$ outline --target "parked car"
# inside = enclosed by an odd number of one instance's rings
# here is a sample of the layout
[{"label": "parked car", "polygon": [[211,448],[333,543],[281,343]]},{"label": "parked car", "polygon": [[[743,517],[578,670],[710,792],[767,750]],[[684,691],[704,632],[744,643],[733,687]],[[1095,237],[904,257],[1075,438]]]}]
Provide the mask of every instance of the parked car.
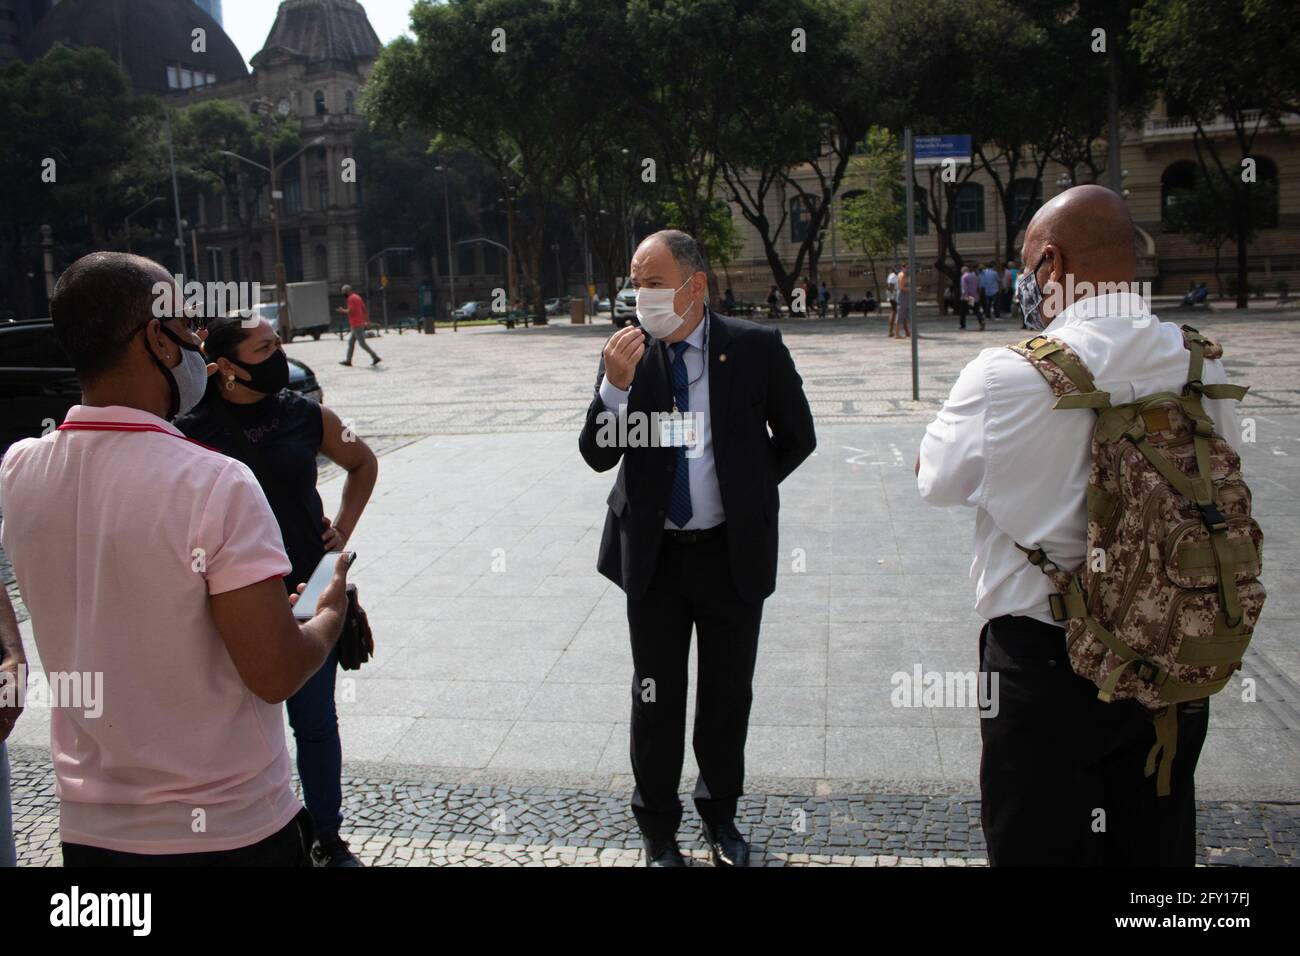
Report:
[{"label": "parked car", "polygon": [[545,311],[548,316],[568,314],[569,309],[570,297],[566,297],[552,298],[545,300]]},{"label": "parked car", "polygon": [[616,324],[625,325],[630,319],[636,315],[636,290],[629,285],[618,292],[615,298],[614,307],[614,317]]},{"label": "parked car", "polygon": [[[69,408],[81,402],[81,388],[70,362],[54,334],[52,320],[41,319],[0,324],[0,453],[22,438],[39,436],[62,423]],[[312,370],[300,360],[289,357],[289,388],[318,402],[323,401],[323,392]]]},{"label": "parked car", "polygon": [[491,317],[490,303],[483,301],[467,301],[453,311],[452,316],[455,321],[467,321],[487,319]]}]

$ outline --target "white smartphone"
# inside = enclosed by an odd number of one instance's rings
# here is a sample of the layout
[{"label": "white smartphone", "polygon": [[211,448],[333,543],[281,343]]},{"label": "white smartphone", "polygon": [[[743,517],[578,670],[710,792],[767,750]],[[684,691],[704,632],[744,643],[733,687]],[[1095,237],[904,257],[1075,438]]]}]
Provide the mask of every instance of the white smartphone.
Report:
[{"label": "white smartphone", "polygon": [[322,593],[331,580],[340,555],[347,554],[349,567],[355,560],[356,552],[347,552],[333,551],[325,554],[313,572],[304,590],[293,607],[293,614],[296,619],[302,621],[308,620],[315,616],[317,605]]}]

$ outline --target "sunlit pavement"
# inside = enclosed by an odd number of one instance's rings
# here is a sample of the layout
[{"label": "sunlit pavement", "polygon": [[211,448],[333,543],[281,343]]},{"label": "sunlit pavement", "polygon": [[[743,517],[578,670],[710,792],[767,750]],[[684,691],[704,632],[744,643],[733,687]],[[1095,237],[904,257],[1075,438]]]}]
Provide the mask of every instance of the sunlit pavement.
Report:
[{"label": "sunlit pavement", "polygon": [[[388,333],[372,341],[382,365],[339,367],[344,345],[333,338],[289,346],[316,371],[330,405],[382,454],[380,485],[351,546],[360,554],[353,572],[376,633],[378,657],[359,672],[340,675],[339,706],[349,786],[348,826],[369,859],[395,863],[614,864],[632,861],[637,843],[627,815],[630,666],[622,594],[593,570],[610,474],[594,475],[577,455],[577,436],[609,324],[572,327],[567,322],[544,328]],[[969,356],[1024,335],[1004,319],[982,334],[933,317],[921,319],[921,402],[912,402],[910,344],[885,337],[883,320],[810,320],[782,325],[818,420],[819,452],[782,485],[780,579],[765,609],[747,756],[746,824],[769,848],[769,864],[939,859],[983,860],[978,821],[979,716],[973,707],[896,707],[890,702],[896,673],[974,671],[978,628],[968,578],[971,514],[928,508],[916,496],[912,466],[922,430]],[[1253,385],[1240,414],[1254,421],[1255,442],[1239,443],[1264,534],[1268,603],[1241,676],[1257,680],[1258,701],[1246,704],[1238,680],[1212,700],[1211,731],[1197,772],[1205,862],[1296,862],[1296,808],[1268,805],[1300,794],[1300,655],[1294,639],[1300,619],[1300,376],[1286,348],[1300,329],[1295,316],[1169,313],[1221,339],[1233,380]],[[17,820],[30,861],[48,858],[52,801],[32,791]],[[40,777],[48,714],[33,710],[15,730],[16,765]],[[331,471],[321,489],[329,513],[336,505],[342,479]],[[683,785],[689,790],[696,769],[688,746]]]}]

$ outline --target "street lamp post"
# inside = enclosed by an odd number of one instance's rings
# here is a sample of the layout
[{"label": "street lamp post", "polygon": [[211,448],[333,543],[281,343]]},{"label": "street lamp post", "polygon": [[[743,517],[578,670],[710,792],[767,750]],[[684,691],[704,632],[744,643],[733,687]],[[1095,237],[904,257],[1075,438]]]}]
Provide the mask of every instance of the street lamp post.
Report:
[{"label": "street lamp post", "polygon": [[[434,168],[443,173],[445,228],[449,284],[449,313],[455,312],[455,265],[453,257],[448,184],[449,170],[445,164],[439,164]],[[454,317],[449,314],[449,319],[453,317],[453,331],[458,331]],[[434,328],[436,332],[436,321]]]},{"label": "street lamp post", "polygon": [[[482,237],[475,238],[458,241],[456,245],[465,245],[479,243],[483,243],[491,245],[504,251],[507,257],[507,266],[509,271],[509,275],[513,278],[514,260],[512,252],[508,247],[498,242]],[[511,311],[508,302],[507,312]],[[511,284],[513,290],[513,282]]]},{"label": "street lamp post", "polygon": [[592,265],[588,239],[588,228],[587,217],[585,213],[580,215],[583,228],[583,254],[585,270],[584,303],[584,315],[592,295]]},{"label": "street lamp post", "polygon": [[278,203],[281,196],[279,171],[295,160],[308,149],[321,145],[326,141],[324,136],[316,137],[280,163],[276,163],[274,141],[274,122],[271,105],[263,100],[253,103],[253,111],[263,116],[267,129],[270,163],[269,167],[228,150],[219,150],[214,154],[228,156],[268,173],[270,177],[271,195],[270,211],[272,220],[276,259],[275,272],[281,334],[285,341],[290,341],[293,333],[287,293],[287,280],[284,262],[278,210]]},{"label": "street lamp post", "polygon": [[152,205],[163,201],[163,197],[155,196],[143,205],[134,210],[125,217],[124,226],[127,242],[127,249],[128,253],[133,252],[131,237],[131,219]]}]

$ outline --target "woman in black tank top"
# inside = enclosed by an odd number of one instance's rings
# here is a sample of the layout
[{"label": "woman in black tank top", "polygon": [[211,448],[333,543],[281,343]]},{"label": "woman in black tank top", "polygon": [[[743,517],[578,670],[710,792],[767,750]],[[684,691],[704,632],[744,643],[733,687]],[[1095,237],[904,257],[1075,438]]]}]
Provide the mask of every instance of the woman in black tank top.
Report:
[{"label": "woman in black tank top", "polygon": [[[209,360],[219,366],[200,405],[174,423],[189,437],[247,464],[259,481],[277,521],[293,572],[284,581],[289,593],[308,579],[325,552],[343,549],[369,499],[377,476],[377,460],[364,441],[345,429],[336,413],[286,388],[289,367],[277,333],[265,319],[253,323],[234,315],[209,322],[205,350]],[[337,645],[320,669],[286,704],[297,744],[297,762],[306,804],[318,836],[311,856],[321,866],[360,866],[338,833],[341,822],[341,749],[334,698],[338,653]],[[316,487],[318,453],[347,470],[340,509],[332,520],[325,516]]]}]

